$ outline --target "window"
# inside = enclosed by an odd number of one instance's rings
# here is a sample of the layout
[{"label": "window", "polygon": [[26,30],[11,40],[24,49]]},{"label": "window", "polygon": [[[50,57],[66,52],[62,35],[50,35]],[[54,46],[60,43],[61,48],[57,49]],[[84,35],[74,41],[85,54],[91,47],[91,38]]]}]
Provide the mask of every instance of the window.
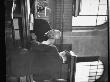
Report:
[{"label": "window", "polygon": [[15,35],[14,34],[15,37],[14,38],[15,40],[19,40],[20,38],[19,31],[19,27],[18,20],[19,19],[15,18],[13,20],[14,31]]},{"label": "window", "polygon": [[107,13],[108,15],[107,8],[107,0],[81,0],[80,3],[80,11],[78,16],[77,17],[73,16],[72,17],[72,26],[95,26],[103,24],[107,21]]},{"label": "window", "polygon": [[99,61],[86,62],[82,62],[76,63],[76,69],[75,82],[94,82],[95,80],[100,78],[103,73],[104,69],[104,65],[103,65],[102,61],[98,60]]}]

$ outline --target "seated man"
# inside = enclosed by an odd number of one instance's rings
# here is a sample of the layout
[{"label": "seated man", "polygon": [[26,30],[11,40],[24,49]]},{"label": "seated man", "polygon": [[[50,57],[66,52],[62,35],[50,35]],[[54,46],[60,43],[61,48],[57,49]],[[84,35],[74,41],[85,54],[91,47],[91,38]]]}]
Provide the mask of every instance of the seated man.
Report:
[{"label": "seated man", "polygon": [[[56,47],[53,44],[55,40],[55,38],[60,38],[61,34],[61,32],[57,30],[53,30],[51,29],[49,24],[46,20],[40,19],[35,19],[34,22],[33,32],[34,31],[32,34],[32,45],[30,50],[32,57],[32,61],[31,68],[32,66],[31,70],[35,81],[51,80],[55,78],[59,78],[61,67],[62,62],[59,56],[59,54]],[[56,32],[57,36],[58,37],[53,36],[53,34],[55,34]],[[54,69],[55,68],[57,69]]]},{"label": "seated man", "polygon": [[[50,30],[44,34],[46,35],[42,36],[45,37],[45,36],[49,38],[48,39],[44,41],[40,42],[38,42],[36,47],[34,48],[33,46],[32,52],[35,53],[33,58],[35,58],[33,62],[34,65],[31,67],[35,68],[32,70],[34,75],[34,81],[36,78],[36,81],[51,80],[53,81],[55,79],[63,79],[60,77],[61,73],[62,72],[65,70],[62,70],[62,62],[61,58],[63,59],[63,63],[65,63],[67,61],[67,57],[66,55],[67,51],[64,51],[59,53],[55,45],[54,46],[55,39],[59,39],[61,35],[61,32],[58,30],[52,30],[54,29]],[[74,56],[75,55],[71,50],[68,55],[72,54],[70,55]],[[36,44],[32,45],[35,46],[35,45]],[[64,74],[66,74],[65,72]]]},{"label": "seated man", "polygon": [[46,39],[43,41],[39,40],[41,41],[36,43],[36,41],[32,46],[31,50],[30,50],[32,53],[33,58],[32,61],[32,70],[33,76],[35,81],[40,81],[42,82],[44,80],[51,80],[60,78],[61,67],[62,61],[59,56],[59,54],[57,48],[53,45],[55,40],[56,39],[60,38],[61,33],[60,32],[59,30],[51,30],[47,32],[42,36],[42,38],[46,37],[48,38],[46,41]]},{"label": "seated man", "polygon": [[[32,33],[32,38],[33,38],[32,42],[36,43],[40,44],[38,43],[49,45],[51,45],[55,47],[55,45],[53,45],[55,41],[55,39],[60,39],[61,36],[61,32],[58,30],[56,30],[52,29],[47,21],[42,19],[35,19],[34,22],[34,28],[33,26],[34,30],[33,29],[34,33]],[[66,56],[66,51],[63,51],[59,53],[59,55],[63,60],[63,62],[64,64],[67,59]],[[70,51],[70,55],[75,56],[76,56],[74,52]]]}]

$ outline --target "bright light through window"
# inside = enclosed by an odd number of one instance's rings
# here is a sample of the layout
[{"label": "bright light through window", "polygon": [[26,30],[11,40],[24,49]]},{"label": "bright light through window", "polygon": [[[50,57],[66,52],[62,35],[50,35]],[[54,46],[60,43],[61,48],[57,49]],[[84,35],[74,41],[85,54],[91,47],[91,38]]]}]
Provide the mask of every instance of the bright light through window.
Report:
[{"label": "bright light through window", "polygon": [[103,73],[104,69],[103,63],[100,61],[95,61],[91,62],[84,62],[76,63],[76,69],[75,82],[94,82],[95,80],[100,78]]},{"label": "bright light through window", "polygon": [[80,7],[80,11],[79,16],[75,17],[73,15],[72,20],[72,26],[93,26],[100,25],[106,22],[107,20],[107,0],[81,0]]},{"label": "bright light through window", "polygon": [[106,22],[107,20],[107,16],[77,16],[79,17],[74,17],[72,18],[73,22],[72,20],[72,26],[93,26],[100,25]]},{"label": "bright light through window", "polygon": [[81,5],[81,12],[78,14],[83,15],[97,15],[98,5],[99,1],[98,3],[98,0],[82,0]]}]

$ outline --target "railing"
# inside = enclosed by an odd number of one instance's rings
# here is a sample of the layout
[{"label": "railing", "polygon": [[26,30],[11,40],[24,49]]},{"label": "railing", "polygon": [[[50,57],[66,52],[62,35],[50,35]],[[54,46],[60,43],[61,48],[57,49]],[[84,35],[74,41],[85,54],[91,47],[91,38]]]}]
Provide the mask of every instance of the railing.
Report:
[{"label": "railing", "polygon": [[[99,56],[93,56],[89,57],[77,57],[77,61],[76,64],[80,63],[78,64],[82,63],[86,63],[81,65],[83,66],[81,67],[85,67],[85,70],[87,68],[86,72],[88,69],[89,71],[87,72],[89,72],[88,76],[84,77],[87,78],[88,81],[86,82],[93,82],[100,78],[101,78],[101,76],[103,73],[104,68],[103,67],[103,63],[99,60]],[[84,71],[82,68],[81,72]],[[77,68],[79,66],[76,66],[76,70]],[[79,75],[80,76],[85,74],[83,74]],[[79,82],[81,81],[75,80]],[[80,66],[79,68],[81,68]],[[76,75],[78,76],[78,74]],[[89,64],[89,62],[90,62],[90,63]],[[77,71],[76,72],[77,74]],[[78,78],[77,77],[77,79],[78,79]],[[79,79],[80,79],[80,78],[79,77]]]}]

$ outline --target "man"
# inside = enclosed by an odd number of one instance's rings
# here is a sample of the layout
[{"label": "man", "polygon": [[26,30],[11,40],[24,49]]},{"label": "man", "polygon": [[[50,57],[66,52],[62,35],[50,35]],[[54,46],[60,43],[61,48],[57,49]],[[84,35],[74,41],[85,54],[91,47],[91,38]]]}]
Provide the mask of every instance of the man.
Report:
[{"label": "man", "polygon": [[40,19],[36,19],[34,23],[35,23],[34,25],[34,29],[33,29],[35,34],[33,34],[34,37],[32,42],[33,42],[31,49],[31,52],[33,52],[33,57],[32,61],[33,59],[32,65],[33,63],[32,68],[33,76],[35,81],[37,81],[50,80],[50,81],[54,79],[63,79],[61,78],[60,77],[62,69],[62,63],[63,63],[67,60],[66,57],[67,56],[63,56],[66,54],[65,51],[59,53],[55,45],[54,44],[54,43],[56,39],[60,39],[61,35],[61,32],[58,30],[52,29],[46,20]]},{"label": "man", "polygon": [[35,81],[43,82],[43,80],[50,80],[50,81],[55,79],[59,79],[60,78],[61,68],[62,61],[60,57],[57,49],[54,45],[55,39],[59,39],[61,35],[61,32],[58,30],[50,30],[44,33],[41,33],[45,35],[39,36],[37,35],[41,35],[37,33],[35,33],[38,41],[35,42],[32,46],[30,52],[31,50],[33,58],[32,61],[32,69],[33,77]]},{"label": "man", "polygon": [[[61,35],[61,32],[58,30],[52,29],[47,21],[42,19],[36,19],[34,23],[34,30],[33,28],[34,32],[32,35],[33,39],[33,42],[40,44],[50,45],[55,47],[57,49],[54,44],[54,43],[56,39],[60,39]],[[62,58],[64,64],[67,60],[66,55],[66,51],[61,51],[63,52],[58,52],[60,57]],[[70,55],[75,56],[76,56],[74,52],[70,51]]]}]

